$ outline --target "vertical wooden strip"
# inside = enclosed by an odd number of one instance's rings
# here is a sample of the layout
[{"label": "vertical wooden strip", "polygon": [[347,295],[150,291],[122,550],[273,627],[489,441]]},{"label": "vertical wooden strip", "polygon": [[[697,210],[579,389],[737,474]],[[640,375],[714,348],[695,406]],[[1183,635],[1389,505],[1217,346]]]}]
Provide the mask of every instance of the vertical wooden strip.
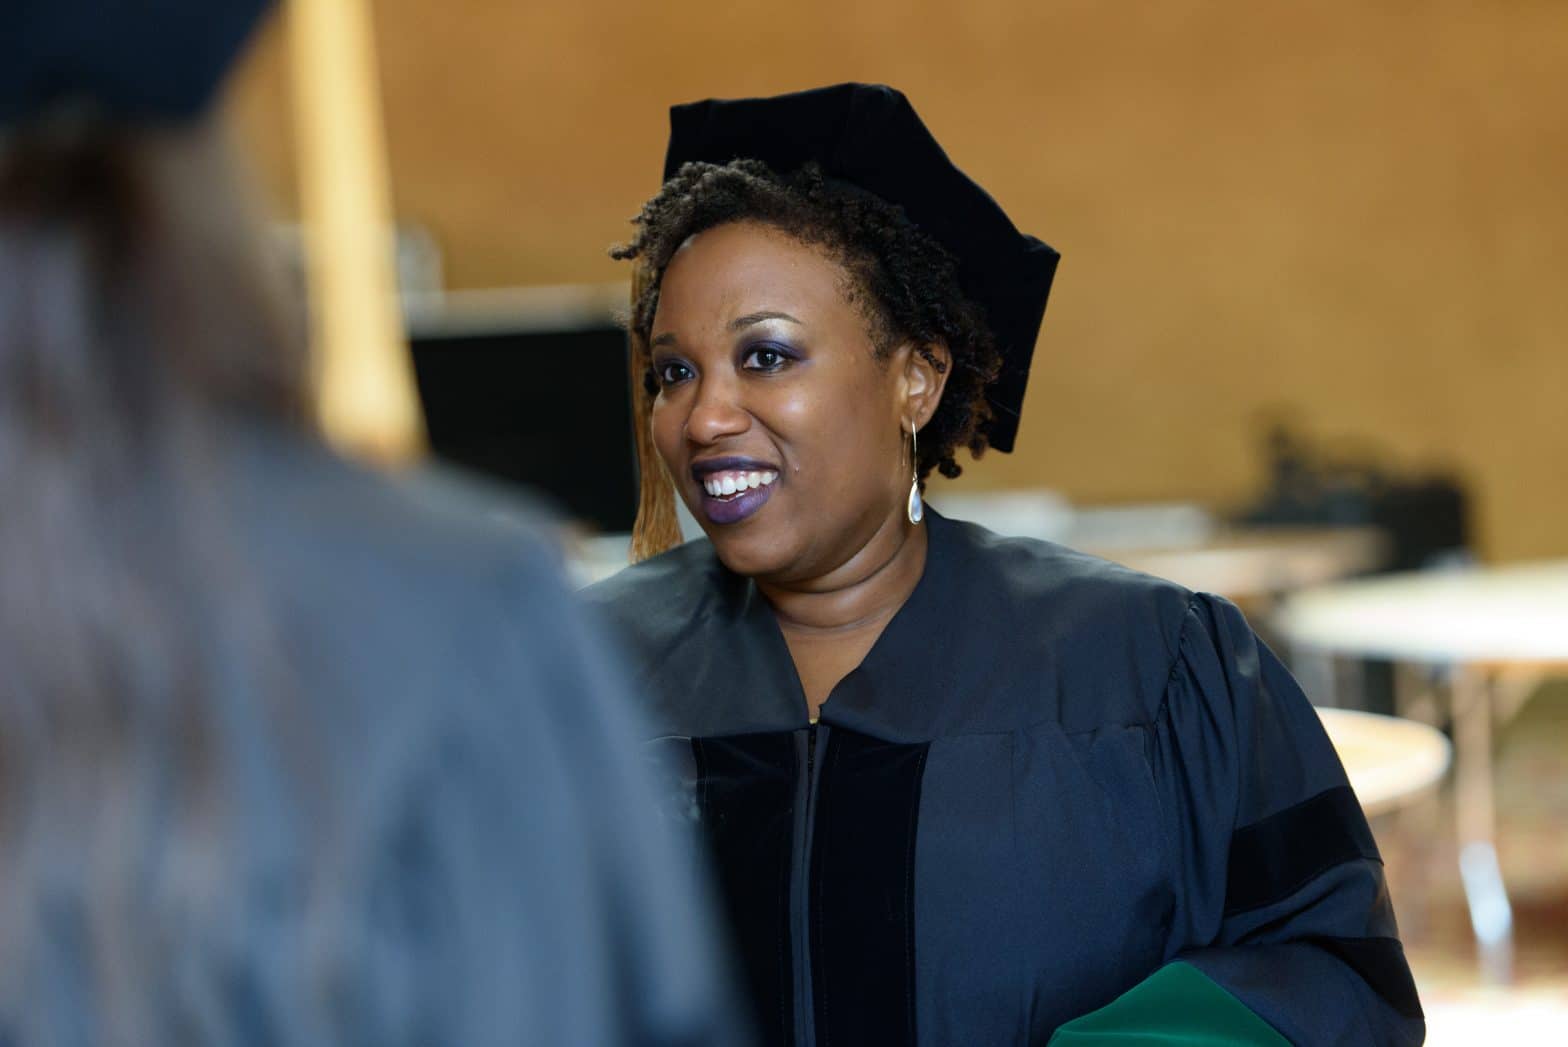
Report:
[{"label": "vertical wooden strip", "polygon": [[319,421],[329,441],[346,452],[384,463],[404,462],[421,454],[425,443],[423,422],[396,299],[393,226],[370,9],[367,0],[290,0],[289,9],[291,64],[302,213],[304,221]]}]

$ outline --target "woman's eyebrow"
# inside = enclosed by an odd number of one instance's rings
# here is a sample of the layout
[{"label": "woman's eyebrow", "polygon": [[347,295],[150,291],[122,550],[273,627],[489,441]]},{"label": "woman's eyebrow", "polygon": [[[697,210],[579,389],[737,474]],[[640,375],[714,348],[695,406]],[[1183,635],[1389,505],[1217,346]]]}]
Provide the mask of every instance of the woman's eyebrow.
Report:
[{"label": "woman's eyebrow", "polygon": [[784,312],[768,310],[751,313],[735,318],[728,325],[729,330],[733,332],[769,320],[782,320],[803,326],[799,320]]},{"label": "woman's eyebrow", "polygon": [[[770,320],[781,320],[802,326],[802,322],[784,311],[764,310],[743,315],[732,320],[727,326],[730,331],[737,331]],[[678,343],[677,335],[673,332],[665,332],[653,337],[650,341],[650,348],[670,346]]]}]

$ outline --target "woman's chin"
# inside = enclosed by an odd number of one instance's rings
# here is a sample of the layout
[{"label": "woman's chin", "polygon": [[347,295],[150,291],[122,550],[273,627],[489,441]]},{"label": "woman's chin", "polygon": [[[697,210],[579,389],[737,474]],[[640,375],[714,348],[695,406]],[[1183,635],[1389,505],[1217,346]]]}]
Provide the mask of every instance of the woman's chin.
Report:
[{"label": "woman's chin", "polygon": [[768,577],[786,570],[792,559],[788,548],[792,537],[787,530],[766,526],[759,519],[750,526],[716,525],[703,521],[703,527],[719,559],[731,572],[748,577]]},{"label": "woman's chin", "polygon": [[787,548],[795,536],[789,526],[779,519],[781,506],[772,501],[773,489],[765,488],[729,498],[695,497],[688,492],[681,492],[688,509],[711,543],[720,561],[731,571],[749,577],[774,574],[789,563]]}]

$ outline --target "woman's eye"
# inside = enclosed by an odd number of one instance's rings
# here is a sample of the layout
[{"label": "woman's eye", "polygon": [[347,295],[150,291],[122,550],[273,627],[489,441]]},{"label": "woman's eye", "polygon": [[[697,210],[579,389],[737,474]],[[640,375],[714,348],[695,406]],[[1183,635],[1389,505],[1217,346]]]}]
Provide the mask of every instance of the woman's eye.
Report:
[{"label": "woman's eye", "polygon": [[789,361],[789,357],[783,352],[775,348],[767,346],[760,346],[751,349],[747,352],[743,360],[743,366],[750,370],[768,372],[775,371],[781,368]]},{"label": "woman's eye", "polygon": [[685,365],[676,361],[667,361],[655,365],[654,371],[660,386],[665,387],[680,383],[691,376],[690,369]]}]

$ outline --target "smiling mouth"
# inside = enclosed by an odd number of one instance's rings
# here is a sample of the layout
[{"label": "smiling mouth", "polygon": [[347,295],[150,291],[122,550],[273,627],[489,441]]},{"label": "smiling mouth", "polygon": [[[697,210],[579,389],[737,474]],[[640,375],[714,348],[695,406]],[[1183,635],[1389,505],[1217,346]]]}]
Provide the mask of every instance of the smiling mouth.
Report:
[{"label": "smiling mouth", "polygon": [[700,509],[710,523],[724,525],[737,523],[752,516],[765,505],[773,493],[780,475],[778,469],[750,459],[734,458],[713,460],[693,466],[693,475],[701,489]]}]

